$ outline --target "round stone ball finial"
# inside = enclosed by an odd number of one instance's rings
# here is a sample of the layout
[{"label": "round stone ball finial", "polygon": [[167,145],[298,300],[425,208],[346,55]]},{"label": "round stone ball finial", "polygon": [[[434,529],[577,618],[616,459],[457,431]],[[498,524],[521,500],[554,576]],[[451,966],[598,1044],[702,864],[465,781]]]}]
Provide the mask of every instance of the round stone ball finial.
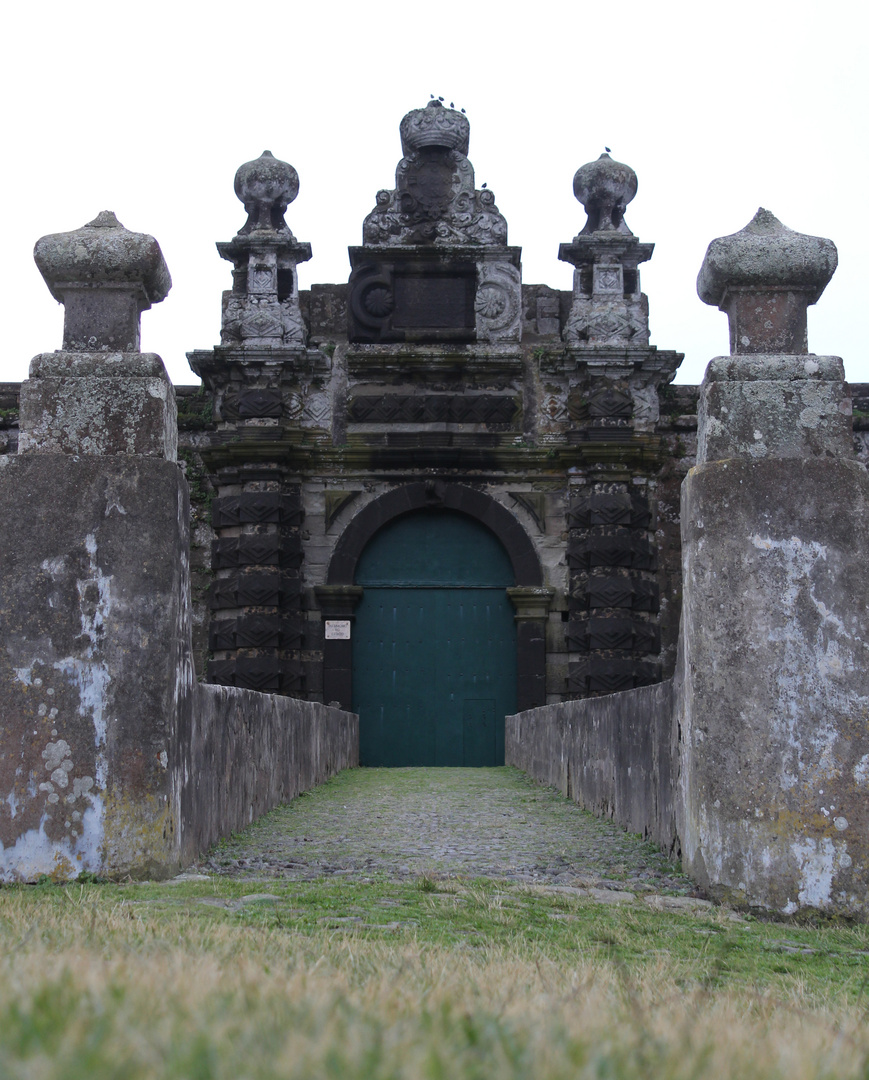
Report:
[{"label": "round stone ball finial", "polygon": [[234,187],[236,195],[243,204],[248,215],[248,220],[238,235],[244,235],[256,231],[268,231],[289,232],[284,217],[287,207],[297,196],[299,189],[299,177],[293,166],[274,157],[267,149],[259,158],[241,165],[235,174]]},{"label": "round stone ball finial", "polygon": [[444,107],[439,99],[433,98],[424,108],[413,110],[404,116],[400,124],[402,152],[406,158],[423,148],[435,148],[456,152],[466,157],[469,147],[470,125],[468,119],[463,113],[451,108]]},{"label": "round stone ball finial", "polygon": [[573,185],[575,196],[585,209],[588,219],[580,235],[598,232],[617,232],[627,235],[633,235],[624,220],[626,206],[636,195],[638,184],[636,173],[630,166],[614,160],[605,152],[595,161],[584,165],[576,172]]}]

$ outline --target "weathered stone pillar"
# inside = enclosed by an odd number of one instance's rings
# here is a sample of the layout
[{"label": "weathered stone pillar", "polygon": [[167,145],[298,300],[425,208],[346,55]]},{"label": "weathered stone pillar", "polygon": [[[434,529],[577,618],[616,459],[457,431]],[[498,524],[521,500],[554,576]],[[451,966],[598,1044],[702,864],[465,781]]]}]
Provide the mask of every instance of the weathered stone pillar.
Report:
[{"label": "weathered stone pillar", "polygon": [[850,431],[850,401],[841,360],[806,353],[805,308],[816,301],[836,269],[836,251],[831,241],[792,232],[762,209],[744,231],[712,242],[697,281],[701,299],[730,313],[733,355],[711,361],[701,389],[698,463],[682,486],[684,592],[679,664],[677,717],[681,731],[681,836],[683,865],[704,885],[734,898],[791,913],[804,908],[867,917],[869,888],[869,610],[869,476],[854,459]]},{"label": "weathered stone pillar", "polygon": [[177,870],[180,837],[178,768],[179,734],[190,726],[194,685],[190,649],[188,554],[189,507],[186,484],[175,461],[177,426],[174,392],[159,356],[139,353],[139,312],[164,298],[172,282],[155,239],[128,231],[108,212],[78,231],[41,238],[34,256],[53,296],[65,304],[64,350],[35,357],[21,392],[20,455],[0,458],[0,547],[3,551],[0,588],[0,880],[33,880],[44,873],[65,880],[85,871],[103,875],[164,876]]}]

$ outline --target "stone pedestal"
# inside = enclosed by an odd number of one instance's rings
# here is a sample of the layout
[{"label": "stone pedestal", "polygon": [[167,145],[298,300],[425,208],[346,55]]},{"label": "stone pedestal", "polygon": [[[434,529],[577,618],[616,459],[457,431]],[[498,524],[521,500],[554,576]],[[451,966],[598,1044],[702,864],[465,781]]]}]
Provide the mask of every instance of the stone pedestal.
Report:
[{"label": "stone pedestal", "polygon": [[181,866],[181,790],[186,780],[182,749],[191,734],[194,688],[191,652],[189,560],[189,504],[186,483],[176,463],[177,425],[175,396],[159,356],[137,353],[140,311],[163,298],[171,281],[155,239],[128,231],[106,212],[79,231],[41,238],[36,247],[37,262],[53,294],[67,305],[63,351],[35,357],[21,393],[20,455],[0,459],[0,686],[0,881],[32,881],[45,874],[64,881],[85,872],[114,877],[166,877]]},{"label": "stone pedestal", "polygon": [[[791,232],[762,210],[744,231],[712,242],[697,285],[702,299],[728,311],[737,355],[712,360],[701,388],[697,463],[682,488],[683,600],[676,710],[680,742],[680,833],[684,868],[714,894],[791,914],[805,908],[865,918],[869,915],[869,608],[869,565],[869,474],[854,458],[850,434],[850,401],[839,358],[773,351],[780,341],[799,346],[807,304],[819,298],[836,265],[832,242]],[[774,289],[803,297],[787,327],[771,320],[754,328],[751,339],[733,331],[746,310],[748,292]]]},{"label": "stone pedestal", "polygon": [[684,868],[704,886],[727,896],[789,913],[805,907],[850,914],[869,915],[869,655],[869,565],[869,477],[861,464],[843,459],[769,457],[763,460],[720,459],[692,470],[682,489],[684,587],[680,665],[682,681],[678,719],[681,728],[682,858]]},{"label": "stone pedestal", "polygon": [[718,357],[710,362],[701,389],[698,411],[698,464],[734,456],[752,460],[820,456],[851,456],[853,452],[851,402],[840,357],[805,355],[762,355]]},{"label": "stone pedestal", "polygon": [[30,364],[30,378],[21,385],[19,453],[40,452],[103,455],[134,455],[175,461],[177,456],[177,410],[174,390],[160,357],[155,354],[129,353],[80,353],[60,351],[36,356]]},{"label": "stone pedestal", "polygon": [[0,747],[0,881],[32,881],[44,873],[63,881],[85,871],[106,876],[163,877],[178,871],[180,833],[174,766],[179,731],[189,724],[194,682],[190,650],[187,486],[175,463],[137,457],[30,453],[6,460],[0,471],[0,544],[5,553],[0,580]]}]

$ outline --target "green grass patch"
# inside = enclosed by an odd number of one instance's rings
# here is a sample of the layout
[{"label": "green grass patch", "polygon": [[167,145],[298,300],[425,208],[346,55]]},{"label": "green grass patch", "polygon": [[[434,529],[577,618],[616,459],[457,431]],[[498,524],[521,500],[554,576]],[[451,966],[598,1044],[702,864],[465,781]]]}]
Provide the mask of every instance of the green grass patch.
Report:
[{"label": "green grass patch", "polygon": [[687,914],[654,910],[642,902],[618,907],[491,880],[443,880],[427,875],[403,882],[379,878],[363,883],[334,878],[308,882],[211,880],[0,888],[0,1076],[14,1078],[177,1078],[340,1077],[344,1078],[599,1077],[865,1077],[869,1062],[866,926],[808,926],[756,921],[719,908]]}]

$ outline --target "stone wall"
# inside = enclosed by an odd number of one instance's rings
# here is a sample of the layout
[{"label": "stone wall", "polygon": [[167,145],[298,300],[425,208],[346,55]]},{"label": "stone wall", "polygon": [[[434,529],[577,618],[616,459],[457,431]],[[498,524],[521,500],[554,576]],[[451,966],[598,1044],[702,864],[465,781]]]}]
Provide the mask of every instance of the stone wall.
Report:
[{"label": "stone wall", "polygon": [[197,688],[192,722],[188,731],[180,733],[172,768],[180,816],[180,863],[184,866],[219,838],[246,827],[259,816],[324,782],[342,769],[358,765],[358,717],[320,704],[240,689],[201,684]]},{"label": "stone wall", "polygon": [[521,769],[540,782],[555,787],[585,810],[609,819],[659,844],[665,851],[679,857],[676,823],[674,762],[678,761],[678,734],[673,725],[673,679],[658,684],[598,698],[552,705],[520,713],[506,719],[506,763]]}]

